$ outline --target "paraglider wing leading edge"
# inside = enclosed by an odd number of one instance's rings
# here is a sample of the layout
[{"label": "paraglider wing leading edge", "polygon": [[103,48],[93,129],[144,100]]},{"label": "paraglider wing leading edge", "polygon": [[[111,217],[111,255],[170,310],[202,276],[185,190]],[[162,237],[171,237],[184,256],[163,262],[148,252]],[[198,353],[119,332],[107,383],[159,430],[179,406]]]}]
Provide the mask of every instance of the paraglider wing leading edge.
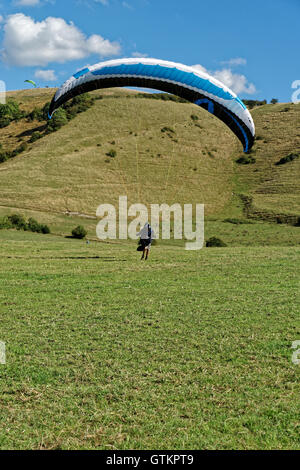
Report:
[{"label": "paraglider wing leading edge", "polygon": [[35,89],[36,87],[37,89],[37,85],[35,81],[27,79],[27,80],[24,81],[24,83],[28,83],[33,85]]},{"label": "paraglider wing leading edge", "polygon": [[130,86],[155,89],[176,95],[207,110],[225,123],[239,139],[243,146],[244,152],[248,152],[253,145],[255,134],[255,127],[251,115],[243,103],[236,94],[219,81],[202,71],[180,64],[153,59],[146,59],[123,59],[103,62],[84,69],[78,72],[65,82],[55,95],[51,103],[49,111],[49,118],[51,118],[54,112],[63,104],[70,99],[80,94],[98,89]]}]

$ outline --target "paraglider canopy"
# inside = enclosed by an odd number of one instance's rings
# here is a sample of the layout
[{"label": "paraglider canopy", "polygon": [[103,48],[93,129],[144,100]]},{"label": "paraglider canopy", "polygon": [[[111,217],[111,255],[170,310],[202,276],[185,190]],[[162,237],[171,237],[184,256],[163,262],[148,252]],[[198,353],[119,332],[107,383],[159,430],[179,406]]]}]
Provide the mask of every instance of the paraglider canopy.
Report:
[{"label": "paraglider canopy", "polygon": [[24,83],[28,83],[32,84],[36,89],[37,85],[33,80],[25,80]]},{"label": "paraglider canopy", "polygon": [[245,152],[250,150],[254,142],[255,128],[251,115],[244,104],[233,91],[216,79],[204,72],[185,65],[161,60],[145,58],[112,60],[100,63],[85,68],[76,73],[62,85],[55,95],[51,103],[49,111],[49,118],[51,118],[56,109],[70,99],[80,94],[97,89],[128,86],[157,89],[179,96],[203,108],[220,119],[231,129],[241,142]]}]

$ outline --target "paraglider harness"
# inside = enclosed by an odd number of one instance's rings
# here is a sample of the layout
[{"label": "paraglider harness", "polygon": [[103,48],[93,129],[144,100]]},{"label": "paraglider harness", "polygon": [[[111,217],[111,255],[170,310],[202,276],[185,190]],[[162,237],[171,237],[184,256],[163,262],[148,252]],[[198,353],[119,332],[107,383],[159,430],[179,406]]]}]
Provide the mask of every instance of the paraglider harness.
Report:
[{"label": "paraglider harness", "polygon": [[139,240],[137,251],[142,251],[146,248],[150,246],[152,241],[152,230],[150,224],[148,224],[148,234],[147,238],[145,238],[141,237]]}]

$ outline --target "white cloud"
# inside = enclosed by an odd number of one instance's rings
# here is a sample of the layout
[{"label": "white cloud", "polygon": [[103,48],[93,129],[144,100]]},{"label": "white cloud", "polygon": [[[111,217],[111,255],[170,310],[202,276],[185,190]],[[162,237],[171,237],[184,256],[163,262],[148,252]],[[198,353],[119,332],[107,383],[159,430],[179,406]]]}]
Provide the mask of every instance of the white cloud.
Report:
[{"label": "white cloud", "polygon": [[248,94],[254,94],[256,91],[255,85],[253,83],[249,83],[245,75],[233,73],[230,69],[225,69],[214,72],[214,77],[220,81],[225,84],[237,94],[245,93]]},{"label": "white cloud", "polygon": [[40,0],[18,0],[14,3],[16,3],[16,5],[23,6],[34,6],[39,4],[40,2]]},{"label": "white cloud", "polygon": [[227,61],[222,61],[221,63],[225,65],[232,66],[245,65],[247,64],[247,60],[243,58],[239,57],[240,58],[234,58],[230,59]]},{"label": "white cloud", "polygon": [[4,22],[4,19],[2,15],[0,15],[0,24]]},{"label": "white cloud", "polygon": [[[131,10],[135,9],[133,7],[133,6],[126,1],[122,1],[121,3],[124,8],[127,8]],[[105,6],[108,6],[109,4],[109,0],[94,0],[95,3],[99,3]]]},{"label": "white cloud", "polygon": [[3,60],[8,64],[20,66],[46,66],[48,63],[55,62],[63,63],[69,61],[81,59],[93,54],[97,54],[102,57],[115,55],[120,52],[120,45],[116,42],[111,42],[96,34],[87,37],[72,23],[68,23],[62,18],[49,17],[40,22],[35,22],[32,18],[21,13],[9,16],[4,28],[4,37],[2,55]]},{"label": "white cloud", "polygon": [[144,58],[148,57],[148,54],[142,53],[135,51],[137,52],[133,52],[132,55],[132,57],[137,58]]},{"label": "white cloud", "polygon": [[225,68],[220,70],[214,71],[208,71],[206,68],[199,64],[192,66],[195,68],[202,72],[204,72],[212,76],[218,80],[223,83],[237,94],[243,94],[241,93],[249,94],[253,94],[257,91],[255,86],[253,83],[249,83],[245,75],[233,73],[230,68]]},{"label": "white cloud", "polygon": [[36,70],[35,73],[35,78],[39,79],[45,82],[48,81],[56,81],[57,79],[56,75],[54,70]]},{"label": "white cloud", "polygon": [[123,7],[128,9],[133,10],[133,9],[132,5],[131,5],[125,1],[123,1],[122,4]]},{"label": "white cloud", "polygon": [[192,67],[201,72],[207,73],[207,74],[209,73],[207,69],[201,65],[199,64],[195,64],[197,65],[193,65]]}]

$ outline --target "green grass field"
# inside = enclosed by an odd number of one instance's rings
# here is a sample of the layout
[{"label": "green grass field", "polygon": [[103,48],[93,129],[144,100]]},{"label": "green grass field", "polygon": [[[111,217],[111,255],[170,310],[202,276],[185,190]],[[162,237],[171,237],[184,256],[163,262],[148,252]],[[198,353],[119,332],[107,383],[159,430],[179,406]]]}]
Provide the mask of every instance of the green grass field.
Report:
[{"label": "green grass field", "polygon": [[[240,144],[228,128],[208,113],[191,104],[137,97],[135,91],[113,89],[94,93],[98,98],[93,107],[79,115],[59,130],[29,145],[26,151],[0,164],[0,218],[17,213],[50,226],[51,236],[13,230],[0,230],[0,341],[6,344],[7,364],[0,364],[0,449],[300,449],[299,365],[292,363],[292,342],[300,339],[300,293],[299,270],[300,240],[300,157],[280,166],[278,160],[300,150],[299,118],[300,107],[292,104],[265,105],[251,110],[258,134],[251,155],[255,160],[253,164],[239,165],[235,161],[242,153]],[[184,251],[182,241],[158,241],[146,263],[140,261],[135,242],[100,242],[96,237],[96,207],[103,203],[117,204],[120,195],[128,195],[128,203],[205,203],[205,239],[219,236],[228,246],[223,248],[205,248],[196,252]],[[23,118],[0,130],[0,143],[5,151],[29,142],[31,135],[46,124]],[[28,112],[50,100],[55,90],[38,89],[8,93]],[[69,238],[73,228],[80,224],[86,228],[90,244]],[[108,157],[111,150],[116,152],[115,158]],[[236,225],[233,218],[244,222]]]},{"label": "green grass field", "polygon": [[1,323],[0,340],[5,341],[7,350],[7,365],[0,365],[0,449],[295,449],[299,448],[299,367],[291,362],[291,342],[300,338],[299,309],[299,246],[243,246],[204,249],[198,252],[188,252],[176,246],[160,245],[153,247],[149,263],[141,263],[133,243],[116,244],[92,243],[89,247],[83,242],[60,237],[2,230],[0,234]]}]

